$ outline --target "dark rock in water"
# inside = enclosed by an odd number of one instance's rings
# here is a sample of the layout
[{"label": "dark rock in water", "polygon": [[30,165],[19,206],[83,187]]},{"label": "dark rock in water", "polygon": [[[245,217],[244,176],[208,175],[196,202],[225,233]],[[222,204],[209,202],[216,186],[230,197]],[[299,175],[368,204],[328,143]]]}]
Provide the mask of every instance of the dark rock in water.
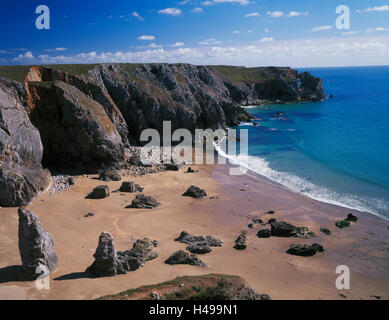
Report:
[{"label": "dark rock in water", "polygon": [[207,242],[195,242],[195,243],[188,245],[186,248],[189,252],[197,254],[205,254],[211,252],[212,250],[208,244]]},{"label": "dark rock in water", "polygon": [[69,185],[73,185],[77,182],[76,181],[75,177],[70,176],[68,179],[68,180]]},{"label": "dark rock in water", "polygon": [[354,215],[350,213],[347,217],[346,220],[353,222],[357,222],[358,218]]},{"label": "dark rock in water", "polygon": [[340,220],[342,221],[338,221],[335,223],[336,227],[340,228],[341,229],[345,228],[350,226],[350,221],[348,220]]},{"label": "dark rock in water", "polygon": [[243,232],[235,241],[234,249],[235,248],[237,250],[244,250],[247,248],[246,237],[246,236]]},{"label": "dark rock in water", "polygon": [[329,98],[333,98],[334,96],[335,95],[331,94],[330,93]]},{"label": "dark rock in water", "polygon": [[330,234],[331,236],[331,230],[327,228],[320,228],[320,231],[329,236]]},{"label": "dark rock in water", "polygon": [[248,228],[253,228],[254,226],[254,224],[253,223],[249,223],[248,226]]},{"label": "dark rock in water", "polygon": [[186,172],[189,173],[193,173],[196,171],[194,170],[190,167],[189,166]]},{"label": "dark rock in water", "polygon": [[85,218],[94,216],[94,213],[90,212],[84,215]]},{"label": "dark rock in water", "polygon": [[103,232],[99,238],[99,243],[94,256],[95,260],[91,266],[87,268],[86,272],[88,272],[100,277],[114,276],[136,270],[142,266],[148,261],[154,259],[158,256],[157,252],[153,251],[154,247],[154,242],[151,240],[146,238],[141,240],[136,241],[132,249],[122,252],[120,251],[116,252],[111,234],[107,232]]},{"label": "dark rock in water", "polygon": [[271,224],[276,222],[276,219],[274,218],[272,218],[268,220],[268,224]]},{"label": "dark rock in water", "polygon": [[296,244],[292,244],[288,250],[287,251],[288,254],[300,256],[314,256],[316,253],[325,251],[324,250],[323,247],[319,244],[312,244],[311,246],[307,245]]},{"label": "dark rock in water", "polygon": [[271,210],[265,213],[271,215],[275,214],[275,211]]},{"label": "dark rock in water", "polygon": [[110,194],[109,187],[106,185],[100,185],[93,189],[92,193],[91,193],[86,197],[89,199],[102,199],[108,197]]},{"label": "dark rock in water", "polygon": [[126,207],[126,208],[130,208],[149,209],[153,209],[161,205],[156,199],[150,196],[147,196],[143,194],[138,194],[132,202],[131,205]]},{"label": "dark rock in water", "polygon": [[297,227],[289,223],[283,221],[281,222],[277,222],[271,223],[271,234],[272,236],[283,237],[292,237],[309,238],[313,236],[315,236],[314,233],[309,231],[308,228],[304,227]]},{"label": "dark rock in water", "polygon": [[126,192],[130,193],[141,192],[145,189],[144,188],[137,184],[132,181],[127,181],[129,182],[123,182],[119,190],[121,192]]},{"label": "dark rock in water", "polygon": [[56,270],[58,260],[54,248],[54,242],[53,238],[44,228],[41,224],[37,216],[27,209],[23,208],[18,208],[19,222],[18,232],[19,240],[19,249],[22,262],[22,269],[26,278],[33,280],[42,275],[47,276]]},{"label": "dark rock in water", "polygon": [[197,236],[191,235],[187,232],[186,231],[182,231],[179,237],[174,240],[176,241],[191,245],[191,244],[200,243],[205,243],[209,246],[221,247],[224,243],[219,239],[215,238],[211,236]]},{"label": "dark rock in water", "polygon": [[107,182],[116,181],[120,181],[121,179],[121,175],[119,171],[111,169],[109,169],[101,172],[98,179]]},{"label": "dark rock in water", "polygon": [[182,195],[184,196],[193,197],[191,198],[201,199],[207,197],[207,196],[206,192],[202,189],[199,189],[201,188],[194,186],[192,186],[188,188],[188,190]]},{"label": "dark rock in water", "polygon": [[173,265],[182,264],[186,264],[196,266],[206,266],[206,264],[199,259],[195,254],[190,254],[184,251],[180,250],[171,255],[165,262],[167,264]]},{"label": "dark rock in water", "polygon": [[259,230],[257,234],[257,237],[260,238],[267,238],[271,237],[271,231],[266,229],[262,230]]}]

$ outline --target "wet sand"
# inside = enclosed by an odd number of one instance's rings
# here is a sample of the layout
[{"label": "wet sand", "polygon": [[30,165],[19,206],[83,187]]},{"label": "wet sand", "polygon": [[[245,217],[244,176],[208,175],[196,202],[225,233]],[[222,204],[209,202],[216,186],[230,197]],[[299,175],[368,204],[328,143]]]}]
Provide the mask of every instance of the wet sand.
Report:
[{"label": "wet sand", "polygon": [[[79,178],[76,184],[66,191],[53,195],[44,194],[28,206],[40,219],[46,230],[53,235],[59,262],[58,268],[50,277],[50,290],[38,290],[33,282],[15,282],[15,267],[21,264],[18,248],[18,217],[16,208],[0,208],[0,299],[92,299],[145,285],[168,281],[178,276],[220,273],[242,276],[258,293],[267,293],[274,299],[376,299],[373,295],[389,300],[389,222],[368,214],[322,203],[291,192],[263,178],[259,180],[248,176],[229,176],[227,166],[194,166],[198,173],[166,172],[144,177],[126,177],[122,180],[132,180],[144,187],[144,194],[153,196],[163,205],[153,210],[124,209],[136,195],[130,194],[112,193],[110,197],[102,200],[85,199],[86,195],[97,185],[108,184],[111,190],[119,189],[121,182],[102,183],[93,176]],[[116,250],[130,249],[134,240],[145,237],[158,241],[159,258],[146,263],[144,267],[124,275],[105,278],[90,278],[83,272],[92,263],[99,236],[102,231],[109,231],[115,239]],[[174,241],[183,229],[194,235],[210,235],[220,238],[225,245],[199,257],[209,264],[208,268],[181,265],[171,266],[163,263],[177,249],[185,249],[185,245]],[[247,226],[255,215],[266,221],[271,218],[310,228],[318,236],[310,239],[276,238],[260,239],[256,237],[258,229],[269,228],[257,225],[251,230]],[[291,243],[316,243],[323,244],[325,252],[311,257],[300,257],[288,255],[286,251]],[[351,290],[338,290],[335,286],[336,275],[335,270],[337,265],[347,265],[351,272]],[[182,193],[193,184],[205,189],[209,196],[218,196],[215,200],[207,198],[199,200],[183,197]],[[358,222],[345,229],[336,228],[334,222],[344,218],[351,212],[359,217]],[[242,230],[247,230],[248,248],[242,252],[233,249],[234,241]],[[319,231],[321,226],[330,228],[333,235],[327,236]],[[277,211],[273,216],[263,213],[270,210]],[[93,217],[83,217],[89,212],[95,213]]]}]

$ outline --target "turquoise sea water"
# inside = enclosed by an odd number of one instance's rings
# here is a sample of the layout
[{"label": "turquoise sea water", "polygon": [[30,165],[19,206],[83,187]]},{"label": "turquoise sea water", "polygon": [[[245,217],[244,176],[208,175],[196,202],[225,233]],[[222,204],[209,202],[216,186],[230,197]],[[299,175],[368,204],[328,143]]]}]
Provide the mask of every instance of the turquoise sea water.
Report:
[{"label": "turquoise sea water", "polygon": [[327,95],[335,95],[323,102],[285,105],[271,105],[267,111],[264,106],[247,108],[249,112],[261,119],[255,127],[251,123],[243,124],[239,128],[249,129],[249,169],[282,184],[290,189],[318,200],[372,213],[389,219],[389,67],[360,67],[356,68],[336,68],[304,69],[323,79],[324,89]]}]

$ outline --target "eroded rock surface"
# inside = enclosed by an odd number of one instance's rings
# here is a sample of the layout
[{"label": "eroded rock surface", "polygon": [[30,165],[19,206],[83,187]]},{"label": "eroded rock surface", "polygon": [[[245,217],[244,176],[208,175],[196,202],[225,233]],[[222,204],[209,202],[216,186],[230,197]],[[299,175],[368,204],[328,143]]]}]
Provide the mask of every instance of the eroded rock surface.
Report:
[{"label": "eroded rock surface", "polygon": [[44,228],[40,222],[38,217],[29,210],[25,208],[18,208],[19,222],[18,232],[19,240],[19,248],[22,265],[22,269],[25,277],[32,280],[37,278],[38,276],[43,275],[47,276],[56,270],[58,260],[54,248],[54,239]]},{"label": "eroded rock surface", "polygon": [[161,205],[156,199],[150,196],[147,196],[143,194],[138,194],[132,202],[131,205],[130,205],[125,208],[129,208],[148,209],[153,209]]},{"label": "eroded rock surface", "polygon": [[206,266],[206,264],[199,259],[195,254],[190,254],[184,251],[180,250],[171,255],[165,262],[167,264],[173,265],[182,264],[186,264],[196,266]]}]

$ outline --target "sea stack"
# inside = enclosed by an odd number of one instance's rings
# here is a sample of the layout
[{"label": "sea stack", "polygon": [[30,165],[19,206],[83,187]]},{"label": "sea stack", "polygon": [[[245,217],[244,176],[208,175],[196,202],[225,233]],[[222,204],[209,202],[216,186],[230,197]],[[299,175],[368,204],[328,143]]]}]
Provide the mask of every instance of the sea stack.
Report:
[{"label": "sea stack", "polygon": [[26,208],[18,208],[19,222],[19,227],[18,231],[19,239],[19,249],[22,262],[22,268],[24,275],[29,279],[33,280],[42,275],[47,276],[53,272],[54,272],[57,266],[57,256],[54,250],[54,239],[44,228],[40,222],[38,217]]}]

